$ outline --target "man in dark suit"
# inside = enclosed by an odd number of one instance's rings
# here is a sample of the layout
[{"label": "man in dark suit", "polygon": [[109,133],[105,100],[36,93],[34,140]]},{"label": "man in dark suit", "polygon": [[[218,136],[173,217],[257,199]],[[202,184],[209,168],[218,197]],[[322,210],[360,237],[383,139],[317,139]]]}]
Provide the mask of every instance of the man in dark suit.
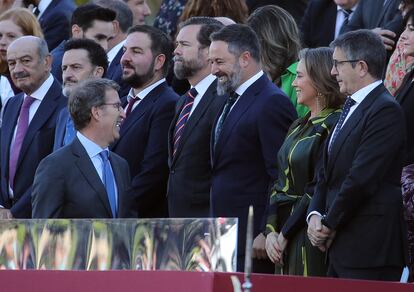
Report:
[{"label": "man in dark suit", "polygon": [[[115,20],[116,14],[113,10],[94,4],[86,4],[76,8],[72,15],[71,24],[71,32],[72,38],[85,38],[93,40],[100,44],[106,52],[108,49],[108,41],[113,35],[113,21]],[[65,42],[64,40],[62,43],[51,52],[53,58],[52,69],[52,73],[61,83],[62,79],[62,72],[61,68]]]},{"label": "man in dark suit", "polygon": [[114,81],[106,79],[90,79],[83,82],[70,93],[68,107],[75,126],[78,131],[77,136],[70,145],[64,147],[43,159],[39,165],[34,179],[32,197],[33,218],[115,218],[133,216],[130,211],[133,207],[129,199],[130,183],[130,178],[128,165],[125,160],[108,150],[108,146],[119,138],[120,125],[125,116],[117,91],[119,87]]},{"label": "man in dark suit", "polygon": [[348,24],[344,25],[341,31],[343,33],[360,29],[373,29],[374,32],[380,36],[387,50],[392,51],[397,40],[403,29],[402,16],[398,8],[401,0],[360,0],[358,6]]},{"label": "man in dark suit", "polygon": [[303,47],[314,48],[316,47],[327,46],[338,36],[344,23],[346,24],[352,17],[353,12],[356,8],[359,0],[310,0],[301,23],[301,27],[300,28]]},{"label": "man in dark suit", "polygon": [[170,126],[168,142],[169,148],[169,161],[170,171],[167,196],[168,196],[169,217],[208,217],[210,212],[211,163],[210,154],[210,140],[212,125],[219,111],[224,103],[224,97],[217,94],[217,84],[216,79],[211,73],[211,67],[208,57],[208,50],[211,42],[209,38],[211,33],[219,30],[224,26],[219,21],[208,17],[193,17],[181,24],[176,40],[177,46],[174,52],[174,72],[178,79],[187,79],[193,88],[186,95],[182,96],[177,104],[175,116]]},{"label": "man in dark suit", "polygon": [[323,159],[323,165],[319,171],[316,188],[309,208],[308,223],[308,235],[313,245],[317,246],[323,251],[328,249],[329,266],[327,274],[331,277],[399,281],[404,263],[406,251],[406,234],[404,228],[400,179],[404,154],[405,130],[403,113],[400,107],[382,84],[381,77],[385,64],[386,51],[379,36],[368,30],[359,30],[339,36],[332,44],[334,48],[332,73],[339,83],[340,91],[348,96],[341,116],[335,128],[327,140]]},{"label": "man in dark suit", "polygon": [[23,1],[26,5],[28,4],[32,4],[37,7],[34,9],[34,13],[38,18],[41,27],[46,41],[48,45],[49,51],[51,51],[56,47],[63,41],[69,39],[70,35],[70,21],[72,14],[76,7],[73,0],[25,0]]},{"label": "man in dark suit", "polygon": [[[102,78],[108,67],[108,63],[106,53],[100,45],[93,41],[88,39],[71,39],[65,43],[63,59],[62,60],[63,94],[67,97],[69,96],[73,88],[81,81],[91,78]],[[76,131],[67,107],[65,107],[60,112],[57,121],[53,149],[54,151],[68,144],[70,144],[75,137]]]},{"label": "man in dark suit", "polygon": [[139,216],[144,218],[153,217],[160,218],[167,216],[166,190],[168,175],[168,129],[174,115],[174,109],[178,97],[166,83],[165,79],[172,56],[173,46],[168,36],[158,29],[145,25],[130,28],[124,47],[124,53],[121,59],[124,81],[132,86],[127,98],[127,104],[125,108],[126,118],[121,127],[121,138],[113,144],[112,150],[127,160],[131,171],[133,192],[137,202]]},{"label": "man in dark suit", "polygon": [[227,26],[212,35],[209,56],[212,63],[212,73],[218,77],[217,90],[219,94],[229,93],[229,97],[223,109],[217,118],[212,131],[212,167],[211,208],[213,217],[235,217],[239,218],[238,263],[238,271],[243,270],[246,235],[247,217],[249,205],[254,205],[254,234],[256,238],[254,246],[254,257],[259,258],[266,258],[265,245],[265,237],[260,233],[264,230],[269,188],[277,177],[277,153],[284,140],[287,131],[290,125],[296,117],[296,112],[286,95],[269,80],[262,70],[260,59],[260,47],[258,39],[253,30],[247,26],[235,24]]},{"label": "man in dark suit", "polygon": [[101,6],[111,9],[116,12],[116,18],[114,21],[114,33],[112,38],[108,42],[108,56],[109,66],[105,76],[107,78],[115,81],[120,85],[119,96],[123,97],[127,95],[131,87],[122,80],[122,67],[120,61],[123,54],[123,45],[124,45],[128,30],[133,25],[133,15],[131,9],[124,2],[117,0],[94,0],[95,3]]},{"label": "man in dark suit", "polygon": [[66,100],[62,93],[61,86],[50,73],[51,58],[45,41],[33,36],[24,36],[11,43],[8,49],[7,56],[11,77],[15,85],[24,92],[10,99],[5,108],[0,140],[1,190],[0,205],[6,209],[0,209],[0,217],[5,218],[1,215],[11,216],[18,218],[31,218],[31,208],[30,199],[34,174],[39,162],[52,151],[56,120],[59,111],[65,104]]}]

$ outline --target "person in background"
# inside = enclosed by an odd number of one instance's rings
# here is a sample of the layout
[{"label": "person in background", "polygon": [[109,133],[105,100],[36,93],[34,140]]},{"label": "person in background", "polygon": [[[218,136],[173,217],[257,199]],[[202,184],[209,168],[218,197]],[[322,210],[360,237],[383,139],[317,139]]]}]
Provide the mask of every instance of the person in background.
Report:
[{"label": "person in background", "polygon": [[179,19],[182,14],[187,1],[188,0],[163,0],[160,7],[158,14],[155,18],[153,26],[160,29],[169,35],[174,40],[177,32],[177,27]]},{"label": "person in background", "polygon": [[147,0],[123,0],[129,7],[133,14],[133,25],[141,25],[145,24],[145,20],[147,16],[151,15],[151,10],[149,6],[148,5]]},{"label": "person in background", "polygon": [[266,228],[266,251],[269,257],[276,264],[276,273],[287,275],[326,276],[325,254],[317,248],[312,246],[306,235],[306,213],[313,193],[312,186],[317,167],[322,158],[323,148],[326,140],[339,118],[344,99],[344,95],[339,92],[339,87],[335,79],[330,73],[333,63],[332,56],[333,50],[325,47],[313,49],[305,49],[300,52],[297,74],[293,84],[298,96],[298,103],[304,104],[310,109],[306,116],[295,121],[290,128],[286,138],[278,153],[278,177],[271,190],[270,203]]},{"label": "person in background", "polygon": [[261,60],[264,70],[272,81],[286,93],[292,102],[299,116],[304,117],[308,111],[307,106],[297,103],[296,92],[292,86],[292,83],[295,78],[299,49],[300,51],[300,44],[298,28],[293,18],[288,12],[281,8],[273,5],[258,7],[248,18],[247,24],[258,34],[261,46]]}]

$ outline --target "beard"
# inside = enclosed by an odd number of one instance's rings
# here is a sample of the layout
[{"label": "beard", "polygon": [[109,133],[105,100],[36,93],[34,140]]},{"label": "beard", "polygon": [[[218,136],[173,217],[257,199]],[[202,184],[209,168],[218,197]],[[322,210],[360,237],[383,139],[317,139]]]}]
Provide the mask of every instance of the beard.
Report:
[{"label": "beard", "polygon": [[[201,55],[199,54],[197,59],[185,60],[184,58],[180,57],[174,57],[174,72],[175,76],[179,79],[187,79],[192,77],[206,66],[206,65],[201,58]],[[177,62],[177,60],[181,61],[182,62]]]},{"label": "beard", "polygon": [[134,69],[134,73],[129,76],[122,76],[122,80],[129,85],[134,88],[140,88],[144,85],[150,80],[154,77],[154,71],[155,59],[154,59],[151,64],[147,71],[143,74],[138,74],[135,69],[130,65],[127,64],[123,66],[129,68]]},{"label": "beard", "polygon": [[[219,95],[223,95],[230,92],[235,91],[240,84],[241,78],[241,68],[239,64],[235,62],[235,64],[232,71],[230,75],[227,75],[223,73],[220,73],[216,74],[217,78],[218,78],[217,87],[217,92]],[[220,81],[220,77],[224,77],[224,75],[227,79],[223,81]]]}]

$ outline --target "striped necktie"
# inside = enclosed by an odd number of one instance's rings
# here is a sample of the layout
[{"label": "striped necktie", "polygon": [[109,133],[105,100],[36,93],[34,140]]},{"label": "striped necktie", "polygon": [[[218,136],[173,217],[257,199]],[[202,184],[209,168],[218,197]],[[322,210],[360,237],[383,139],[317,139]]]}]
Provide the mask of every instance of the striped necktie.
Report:
[{"label": "striped necktie", "polygon": [[184,105],[180,113],[175,126],[173,140],[173,156],[174,156],[179,145],[180,141],[185,125],[189,117],[194,101],[194,100],[198,93],[196,89],[193,87],[187,92],[186,96],[186,100]]}]

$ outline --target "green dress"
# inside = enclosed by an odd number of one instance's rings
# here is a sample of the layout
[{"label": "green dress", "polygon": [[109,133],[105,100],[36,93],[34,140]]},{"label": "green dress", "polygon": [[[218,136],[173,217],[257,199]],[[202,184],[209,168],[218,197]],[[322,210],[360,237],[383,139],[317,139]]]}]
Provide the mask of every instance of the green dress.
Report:
[{"label": "green dress", "polygon": [[341,113],[341,109],[325,109],[316,117],[309,119],[310,113],[294,122],[290,128],[286,138],[278,153],[278,178],[271,189],[269,212],[266,228],[266,233],[282,231],[283,235],[289,240],[285,252],[283,269],[276,268],[276,273],[280,273],[292,275],[317,276],[326,276],[325,254],[318,249],[312,246],[306,235],[306,213],[312,194],[315,170],[321,161],[324,143],[329,133],[338,120]]}]

